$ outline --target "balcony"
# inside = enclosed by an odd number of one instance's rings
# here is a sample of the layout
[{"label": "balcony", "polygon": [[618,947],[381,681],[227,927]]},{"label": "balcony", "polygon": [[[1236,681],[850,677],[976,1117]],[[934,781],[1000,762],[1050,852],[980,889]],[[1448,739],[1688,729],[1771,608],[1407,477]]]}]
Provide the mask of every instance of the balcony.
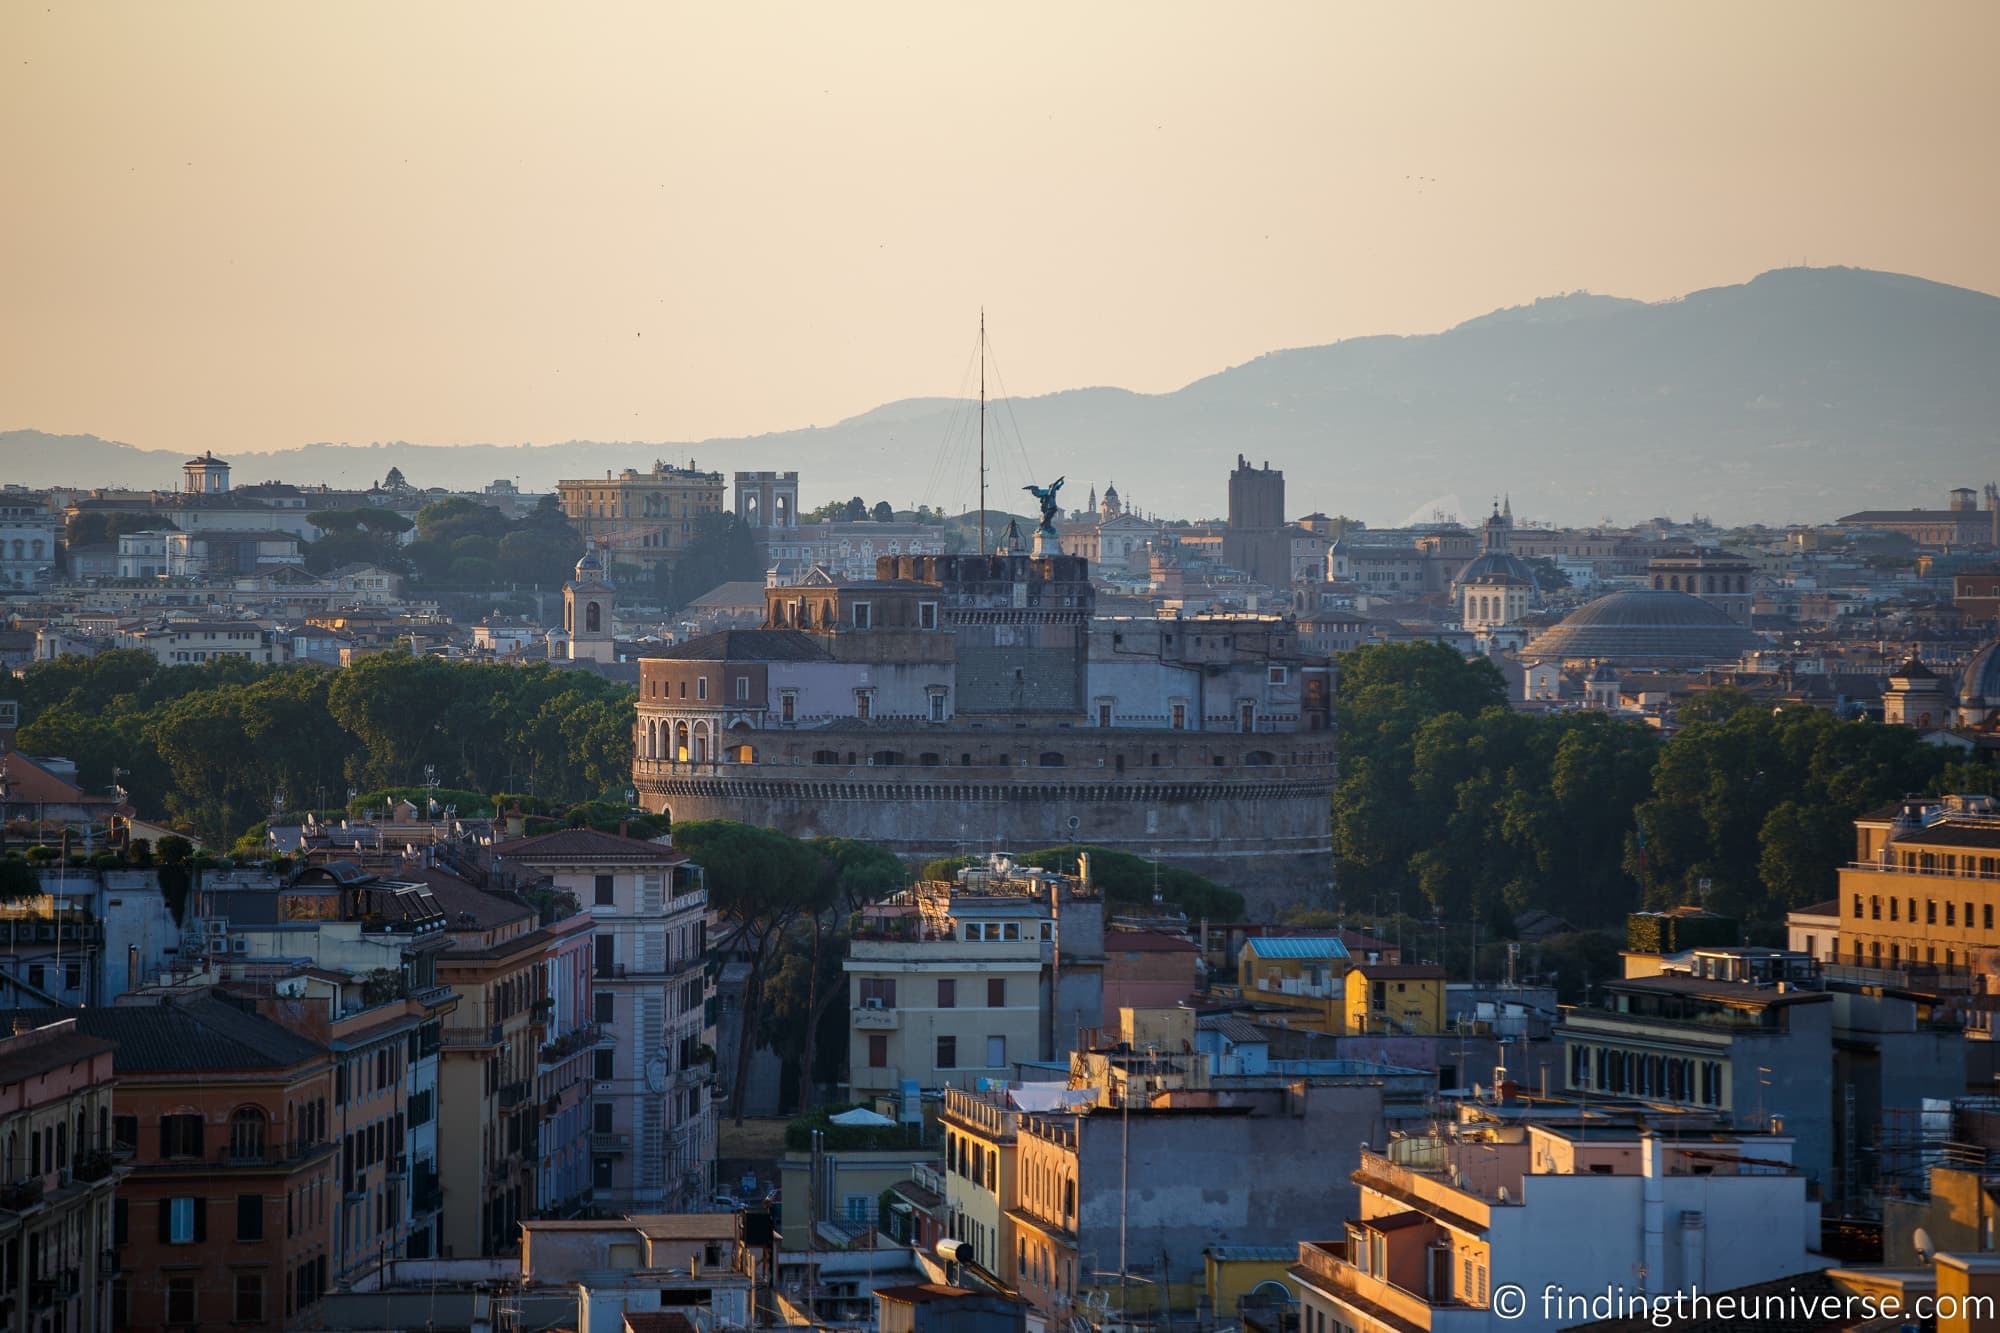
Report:
[{"label": "balcony", "polygon": [[[1291,1271],[1298,1280],[1361,1310],[1384,1324],[1421,1329],[1434,1328],[1439,1307],[1424,1297],[1366,1273],[1347,1260],[1345,1242],[1305,1242],[1300,1244],[1300,1263]],[[1444,1302],[1446,1306],[1461,1308],[1457,1302]]]},{"label": "balcony", "polygon": [[589,1137],[590,1151],[594,1153],[613,1154],[622,1154],[630,1151],[630,1135],[623,1133],[592,1133]]},{"label": "balcony", "polygon": [[442,1192],[441,1183],[434,1177],[419,1179],[412,1192],[412,1207],[414,1212],[420,1215],[438,1212],[442,1206]]},{"label": "balcony", "polygon": [[94,1183],[112,1175],[117,1165],[117,1158],[108,1150],[99,1149],[80,1153],[76,1156],[72,1169],[73,1178],[80,1183]]},{"label": "balcony", "polygon": [[855,1030],[878,1031],[887,1031],[899,1028],[901,1011],[876,1004],[864,1004],[853,1008],[851,1012],[851,1025]]},{"label": "balcony", "polygon": [[447,1026],[441,1031],[440,1045],[446,1049],[479,1049],[496,1047],[502,1044],[503,1038],[502,1024],[494,1024],[488,1027],[459,1027]]},{"label": "balcony", "polygon": [[17,1212],[25,1211],[40,1204],[44,1193],[43,1177],[31,1176],[0,1185],[0,1209]]},{"label": "balcony", "polygon": [[512,1110],[521,1106],[528,1098],[532,1086],[528,1080],[518,1080],[499,1087],[497,1097],[498,1103],[503,1110]]},{"label": "balcony", "polygon": [[575,1054],[596,1045],[601,1035],[601,1028],[593,1023],[575,1028],[562,1036],[541,1046],[538,1053],[542,1065],[555,1065]]}]

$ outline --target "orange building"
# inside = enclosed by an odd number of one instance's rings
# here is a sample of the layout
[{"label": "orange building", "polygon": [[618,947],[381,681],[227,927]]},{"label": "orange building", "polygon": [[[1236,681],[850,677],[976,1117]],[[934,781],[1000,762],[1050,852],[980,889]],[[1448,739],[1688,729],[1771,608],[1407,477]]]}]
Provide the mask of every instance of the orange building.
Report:
[{"label": "orange building", "polygon": [[81,1033],[113,1043],[118,1102],[110,1114],[110,1138],[126,1166],[113,1208],[112,1232],[121,1271],[111,1282],[109,1326],[123,1333],[165,1333],[193,1327],[279,1328],[318,1301],[329,1283],[331,1223],[339,1199],[335,1147],[327,1135],[333,1095],[332,1062],[327,1048],[255,1013],[254,1002],[214,990],[147,1004],[76,1010],[15,1011],[10,1017],[73,1019]]},{"label": "orange building", "polygon": [[1837,963],[1888,970],[1935,969],[1944,977],[2000,972],[2000,801],[1988,796],[1911,798],[1856,819],[1856,858],[1839,873],[1839,936],[1834,952]]}]

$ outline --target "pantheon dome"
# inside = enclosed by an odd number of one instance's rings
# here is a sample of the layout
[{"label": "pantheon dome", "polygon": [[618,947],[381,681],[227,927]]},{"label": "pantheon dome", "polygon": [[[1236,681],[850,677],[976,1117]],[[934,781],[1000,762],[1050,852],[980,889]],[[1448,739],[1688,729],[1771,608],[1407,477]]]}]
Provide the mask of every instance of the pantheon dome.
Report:
[{"label": "pantheon dome", "polygon": [[1524,659],[1591,660],[1630,665],[1684,665],[1732,662],[1763,645],[1758,636],[1717,607],[1687,593],[1665,590],[1642,589],[1616,592],[1590,602],[1533,638],[1521,652]]}]

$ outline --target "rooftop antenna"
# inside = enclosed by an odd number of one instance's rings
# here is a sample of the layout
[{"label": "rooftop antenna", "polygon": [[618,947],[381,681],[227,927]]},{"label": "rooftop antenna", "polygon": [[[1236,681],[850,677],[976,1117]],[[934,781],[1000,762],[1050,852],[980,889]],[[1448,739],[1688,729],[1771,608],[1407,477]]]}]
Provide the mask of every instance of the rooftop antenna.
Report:
[{"label": "rooftop antenna", "polygon": [[980,544],[979,553],[983,556],[989,554],[987,525],[985,437],[986,399],[985,370],[986,366],[986,333],[983,306],[980,311],[979,337],[980,343],[979,455],[979,472]]}]

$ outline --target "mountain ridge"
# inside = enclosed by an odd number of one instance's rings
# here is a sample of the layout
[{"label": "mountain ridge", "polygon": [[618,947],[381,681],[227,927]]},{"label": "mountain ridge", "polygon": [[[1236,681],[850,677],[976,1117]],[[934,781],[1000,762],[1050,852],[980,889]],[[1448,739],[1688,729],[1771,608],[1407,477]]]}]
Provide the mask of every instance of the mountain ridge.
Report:
[{"label": "mountain ridge", "polygon": [[[1936,506],[1950,486],[1990,480],[2000,438],[2000,298],[1915,276],[1852,268],[1790,268],[1656,302],[1574,291],[1475,316],[1436,334],[1362,335],[1323,345],[1275,349],[1159,394],[1093,385],[1000,402],[989,408],[989,489],[1011,490],[1028,472],[1068,474],[1074,487],[1114,480],[1145,508],[1193,517],[1222,511],[1226,473],[1239,453],[1287,471],[1289,512],[1347,512],[1381,524],[1438,494],[1510,491],[1521,516],[1570,523],[1704,512],[1726,522],[1823,521],[1857,508]],[[965,400],[919,396],[892,400],[828,425],[692,441],[574,441],[536,445],[319,442],[234,456],[239,484],[265,478],[364,486],[397,465],[415,484],[487,475],[546,490],[555,479],[696,456],[709,468],[799,470],[807,504],[857,493],[897,503],[970,504],[973,485]],[[97,438],[0,431],[0,477],[23,484],[173,486],[184,454]]]}]

